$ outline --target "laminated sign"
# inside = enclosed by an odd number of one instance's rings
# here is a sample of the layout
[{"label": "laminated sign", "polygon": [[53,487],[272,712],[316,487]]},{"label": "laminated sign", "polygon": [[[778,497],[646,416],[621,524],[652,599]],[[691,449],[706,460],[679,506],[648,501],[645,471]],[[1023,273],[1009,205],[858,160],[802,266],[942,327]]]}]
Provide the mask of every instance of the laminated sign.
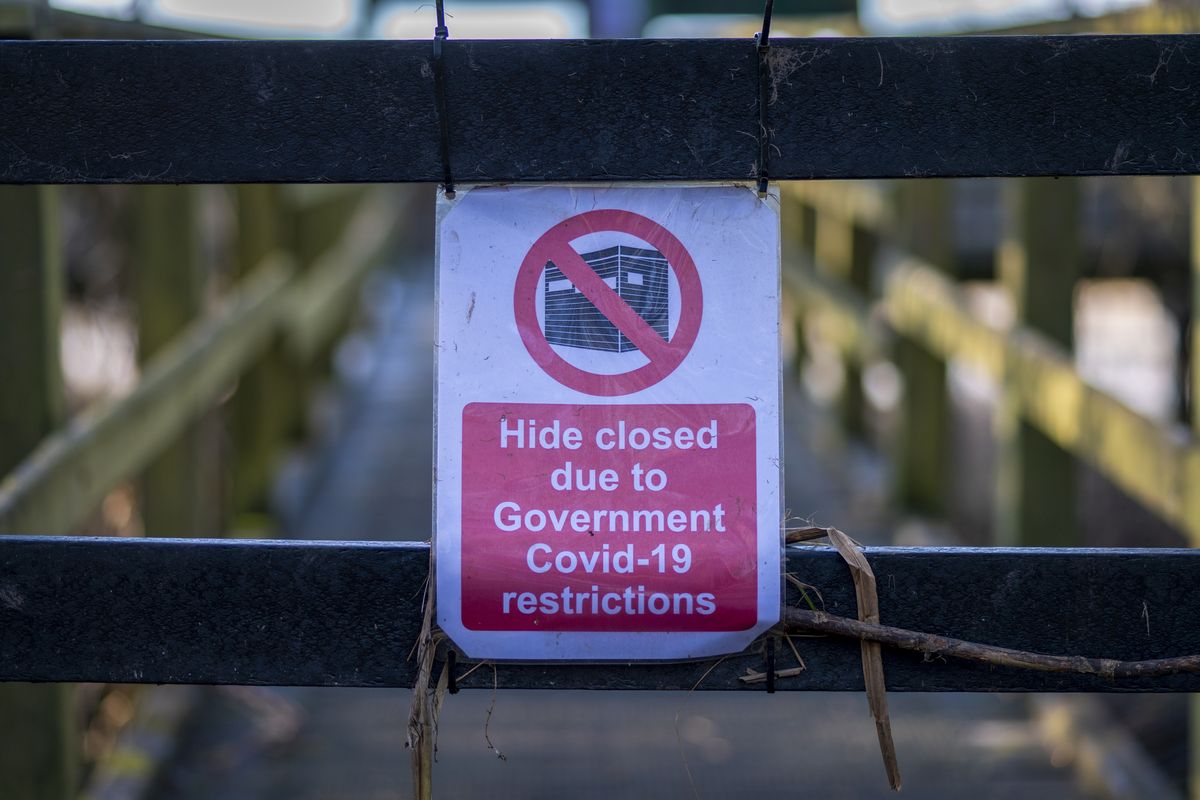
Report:
[{"label": "laminated sign", "polygon": [[436,560],[438,621],[458,646],[471,657],[528,660],[676,659],[736,651],[778,620],[781,589],[779,235],[779,198],[741,185],[652,187],[476,187],[438,201]]}]

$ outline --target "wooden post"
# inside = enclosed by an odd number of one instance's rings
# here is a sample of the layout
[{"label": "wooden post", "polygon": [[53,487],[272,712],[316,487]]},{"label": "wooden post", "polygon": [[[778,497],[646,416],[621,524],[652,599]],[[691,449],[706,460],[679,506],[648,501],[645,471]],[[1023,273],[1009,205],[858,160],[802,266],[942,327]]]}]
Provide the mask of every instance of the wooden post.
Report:
[{"label": "wooden post", "polygon": [[[0,186],[0,349],[0,371],[5,387],[0,393],[0,477],[8,473],[64,420],[64,399],[59,351],[61,306],[63,301],[63,269],[59,230],[58,191],[53,187]],[[0,722],[6,734],[0,753],[0,796],[8,800],[65,800],[75,795],[79,756],[73,686],[65,684],[8,684],[0,686]]]},{"label": "wooden post", "polygon": [[[949,410],[945,378],[945,363],[917,343],[900,337],[897,341],[894,353],[895,362],[904,379],[905,393],[901,413],[899,452],[896,462],[895,484],[897,499],[902,505],[921,513],[938,514],[945,512],[948,480]],[[952,186],[945,180],[911,180],[901,183],[897,192],[899,237],[908,251],[950,275],[956,272],[952,218]]]},{"label": "wooden post", "polygon": [[1191,270],[1190,281],[1191,285],[1190,342],[1189,355],[1191,425],[1195,434],[1200,437],[1200,177],[1191,177],[1192,211],[1191,240]]},{"label": "wooden post", "polygon": [[[274,414],[278,417],[281,433],[281,445],[302,439],[306,433],[306,419],[307,403],[312,386],[311,374],[306,364],[302,364],[281,344],[277,365],[281,379],[272,386],[272,392],[267,401]],[[298,273],[304,273],[312,267],[314,260],[313,243],[319,239],[321,227],[319,221],[304,213],[305,209],[284,187],[279,187],[275,196],[281,236],[281,244],[294,258]]]},{"label": "wooden post", "polygon": [[[281,404],[290,403],[289,373],[281,347],[276,346],[239,381],[232,408],[234,457],[232,483],[232,497],[236,529],[262,528],[268,507],[270,482],[276,462],[287,435],[287,415],[281,412]],[[243,280],[274,251],[281,247],[284,236],[281,186],[248,184],[236,187],[237,226],[237,278]]]},{"label": "wooden post", "polygon": [[[1073,292],[1081,270],[1079,181],[1072,179],[1035,178],[1009,181],[1004,185],[1005,237],[998,254],[997,274],[1013,301],[1016,322],[1041,334],[1070,351],[1073,343]],[[1076,467],[1074,457],[1050,441],[1048,437],[1021,418],[1015,384],[1020,378],[1009,366],[994,420],[998,450],[995,513],[995,537],[997,544],[1009,546],[1069,546],[1077,544]]]},{"label": "wooden post", "polygon": [[[850,268],[847,278],[850,287],[857,291],[865,300],[870,298],[872,289],[872,274],[878,243],[876,234],[855,223],[852,232]],[[856,360],[846,360],[844,385],[841,400],[841,413],[843,426],[851,435],[862,436],[866,431],[866,401],[863,388],[861,364]]]},{"label": "wooden post", "polygon": [[[801,270],[812,270],[815,256],[816,228],[816,211],[806,199],[796,199],[791,201],[792,213],[788,214],[785,224],[792,226],[789,232],[785,227],[785,237],[790,240],[796,262]],[[796,346],[793,365],[797,378],[801,378],[807,358],[806,326],[803,302],[796,309],[796,314],[793,321]]]},{"label": "wooden post", "polygon": [[[1190,417],[1194,436],[1200,436],[1200,176],[1191,177],[1191,268],[1190,272],[1191,296],[1189,365],[1190,379]],[[1194,694],[1189,697],[1190,706],[1189,757],[1189,779],[1188,792],[1191,800],[1200,800],[1200,694]],[[1193,526],[1200,523],[1200,501],[1192,493],[1200,494],[1200,484],[1195,479],[1200,473],[1193,464],[1188,464],[1189,475],[1188,496],[1184,498],[1188,502],[1190,519]]]},{"label": "wooden post", "polygon": [[804,202],[800,206],[797,216],[798,227],[796,237],[800,247],[800,251],[807,265],[810,266],[815,258],[817,227],[817,211],[809,202]]},{"label": "wooden post", "polygon": [[[815,235],[816,263],[818,270],[834,281],[845,285],[866,299],[870,290],[871,269],[875,255],[875,237],[852,220],[826,213],[817,215]],[[856,359],[843,357],[843,383],[839,401],[839,415],[844,430],[851,435],[861,436],[865,430],[865,401],[862,388],[862,372]]]},{"label": "wooden post", "polygon": [[815,229],[815,260],[817,271],[835,281],[844,282],[848,280],[851,267],[853,244],[853,226],[850,221],[832,213],[826,212],[817,214]]},{"label": "wooden post", "polygon": [[[308,187],[327,189],[331,194],[296,210],[294,246],[298,265],[301,270],[311,269],[320,256],[336,244],[344,233],[361,203],[362,195],[360,191],[347,191],[347,187]],[[328,377],[332,367],[333,354],[337,344],[336,339],[324,344],[315,354],[309,363],[297,365],[304,377],[307,385],[311,387]]]},{"label": "wooden post", "polygon": [[[137,312],[139,361],[143,364],[174,339],[203,312],[205,279],[198,242],[196,189],[186,186],[151,186],[135,188],[133,295]],[[208,512],[219,503],[217,497],[205,496],[202,466],[204,462],[203,422],[191,425],[178,440],[167,447],[144,472],[140,480],[140,507],[147,536],[178,536],[215,535],[219,532],[206,528],[216,520]]]},{"label": "wooden post", "polygon": [[58,229],[57,189],[0,186],[0,265],[0,367],[0,375],[4,376],[5,390],[0,392],[0,474],[6,474],[64,420],[64,397],[59,349],[61,308],[63,296],[63,269]]},{"label": "wooden post", "polygon": [[[233,502],[238,518],[236,526],[239,530],[262,529],[267,518],[270,484],[276,462],[289,441],[304,436],[306,404],[310,388],[317,379],[322,365],[329,363],[329,349],[309,363],[302,364],[280,342],[240,381],[234,402],[234,452]],[[310,269],[320,255],[338,240],[362,194],[336,190],[328,197],[319,197],[307,203],[292,203],[293,190],[273,185],[244,185],[237,188],[238,229],[237,268],[239,279],[245,278],[271,253],[279,248],[292,252],[299,271]],[[329,187],[304,187],[302,191],[330,194]]]}]

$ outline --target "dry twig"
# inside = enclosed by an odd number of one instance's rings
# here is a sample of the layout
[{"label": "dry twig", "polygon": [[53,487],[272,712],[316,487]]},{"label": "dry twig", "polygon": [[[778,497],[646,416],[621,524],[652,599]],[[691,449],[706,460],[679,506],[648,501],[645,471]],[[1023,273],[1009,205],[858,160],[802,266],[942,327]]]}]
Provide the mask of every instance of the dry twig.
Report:
[{"label": "dry twig", "polygon": [[[767,678],[767,673],[748,670],[745,674],[738,677],[741,682],[749,684],[765,682]],[[776,678],[786,678],[799,676],[806,668],[800,665],[799,667],[789,668],[781,670],[777,670],[775,674]]]},{"label": "dry twig", "polygon": [[416,647],[418,668],[407,726],[406,745],[411,751],[414,797],[418,800],[429,800],[432,796],[432,773],[436,738],[437,718],[448,683],[448,672],[444,668],[432,692],[430,688],[435,657],[438,645],[445,637],[439,632],[435,632],[433,623],[434,595],[434,584],[430,580],[426,591],[423,623]]},{"label": "dry twig", "polygon": [[1045,672],[1095,675],[1109,679],[1154,677],[1190,673],[1200,673],[1200,654],[1170,658],[1134,661],[1074,656],[1050,655],[972,642],[875,623],[870,623],[817,611],[794,608],[784,610],[784,628],[789,632],[816,632],[849,637],[917,652],[930,656],[944,656],[1008,667]]},{"label": "dry twig", "polygon": [[783,638],[786,642],[791,650],[801,670],[807,669],[807,666],[804,660],[801,656],[791,636],[785,634]]},{"label": "dry twig", "polygon": [[494,745],[490,737],[490,723],[496,704],[498,688],[498,673],[495,664],[491,664],[493,673],[493,683],[491,701],[486,713],[484,731],[484,736],[485,742],[489,750],[495,754],[501,761],[507,761],[507,756]]},{"label": "dry twig", "polygon": [[793,528],[789,528],[785,530],[785,544],[791,544],[800,543],[810,541],[828,536],[829,531],[834,529],[810,525],[808,526]]}]

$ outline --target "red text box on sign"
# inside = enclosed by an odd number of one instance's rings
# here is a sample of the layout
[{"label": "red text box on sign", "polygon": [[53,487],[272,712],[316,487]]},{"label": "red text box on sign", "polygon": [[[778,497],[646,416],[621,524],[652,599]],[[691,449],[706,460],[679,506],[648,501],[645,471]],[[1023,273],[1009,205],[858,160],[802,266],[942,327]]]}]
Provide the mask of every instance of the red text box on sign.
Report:
[{"label": "red text box on sign", "polygon": [[463,411],[461,571],[462,623],[471,630],[546,631],[734,631],[752,628],[757,619],[757,528],[756,429],[754,408],[745,404],[601,406],[597,405],[471,403]]}]

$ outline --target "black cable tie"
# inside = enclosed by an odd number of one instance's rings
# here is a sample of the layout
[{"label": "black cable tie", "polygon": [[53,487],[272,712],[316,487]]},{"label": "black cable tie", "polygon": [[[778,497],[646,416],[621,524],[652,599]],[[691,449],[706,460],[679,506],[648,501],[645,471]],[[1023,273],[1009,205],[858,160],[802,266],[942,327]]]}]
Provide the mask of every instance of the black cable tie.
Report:
[{"label": "black cable tie", "polygon": [[765,670],[766,680],[766,692],[770,694],[776,691],[775,685],[776,681],[776,641],[774,636],[767,638],[765,642],[765,658],[766,666]]},{"label": "black cable tie", "polygon": [[760,196],[765,196],[768,190],[768,162],[770,146],[767,109],[769,97],[770,73],[768,60],[770,29],[773,6],[773,0],[766,0],[762,28],[755,36],[757,50],[759,86],[758,94],[759,134],[759,155],[757,189]]},{"label": "black cable tie", "polygon": [[456,677],[456,666],[457,656],[455,648],[449,648],[447,652],[446,663],[446,668],[448,677],[447,686],[447,691],[451,694],[456,694],[459,690]]},{"label": "black cable tie", "polygon": [[433,69],[436,109],[439,118],[440,136],[440,152],[443,169],[443,185],[446,196],[452,200],[455,196],[455,191],[450,162],[449,131],[446,91],[446,81],[444,57],[444,44],[448,37],[448,29],[445,22],[444,0],[436,0],[436,15],[437,19],[433,44]]}]

